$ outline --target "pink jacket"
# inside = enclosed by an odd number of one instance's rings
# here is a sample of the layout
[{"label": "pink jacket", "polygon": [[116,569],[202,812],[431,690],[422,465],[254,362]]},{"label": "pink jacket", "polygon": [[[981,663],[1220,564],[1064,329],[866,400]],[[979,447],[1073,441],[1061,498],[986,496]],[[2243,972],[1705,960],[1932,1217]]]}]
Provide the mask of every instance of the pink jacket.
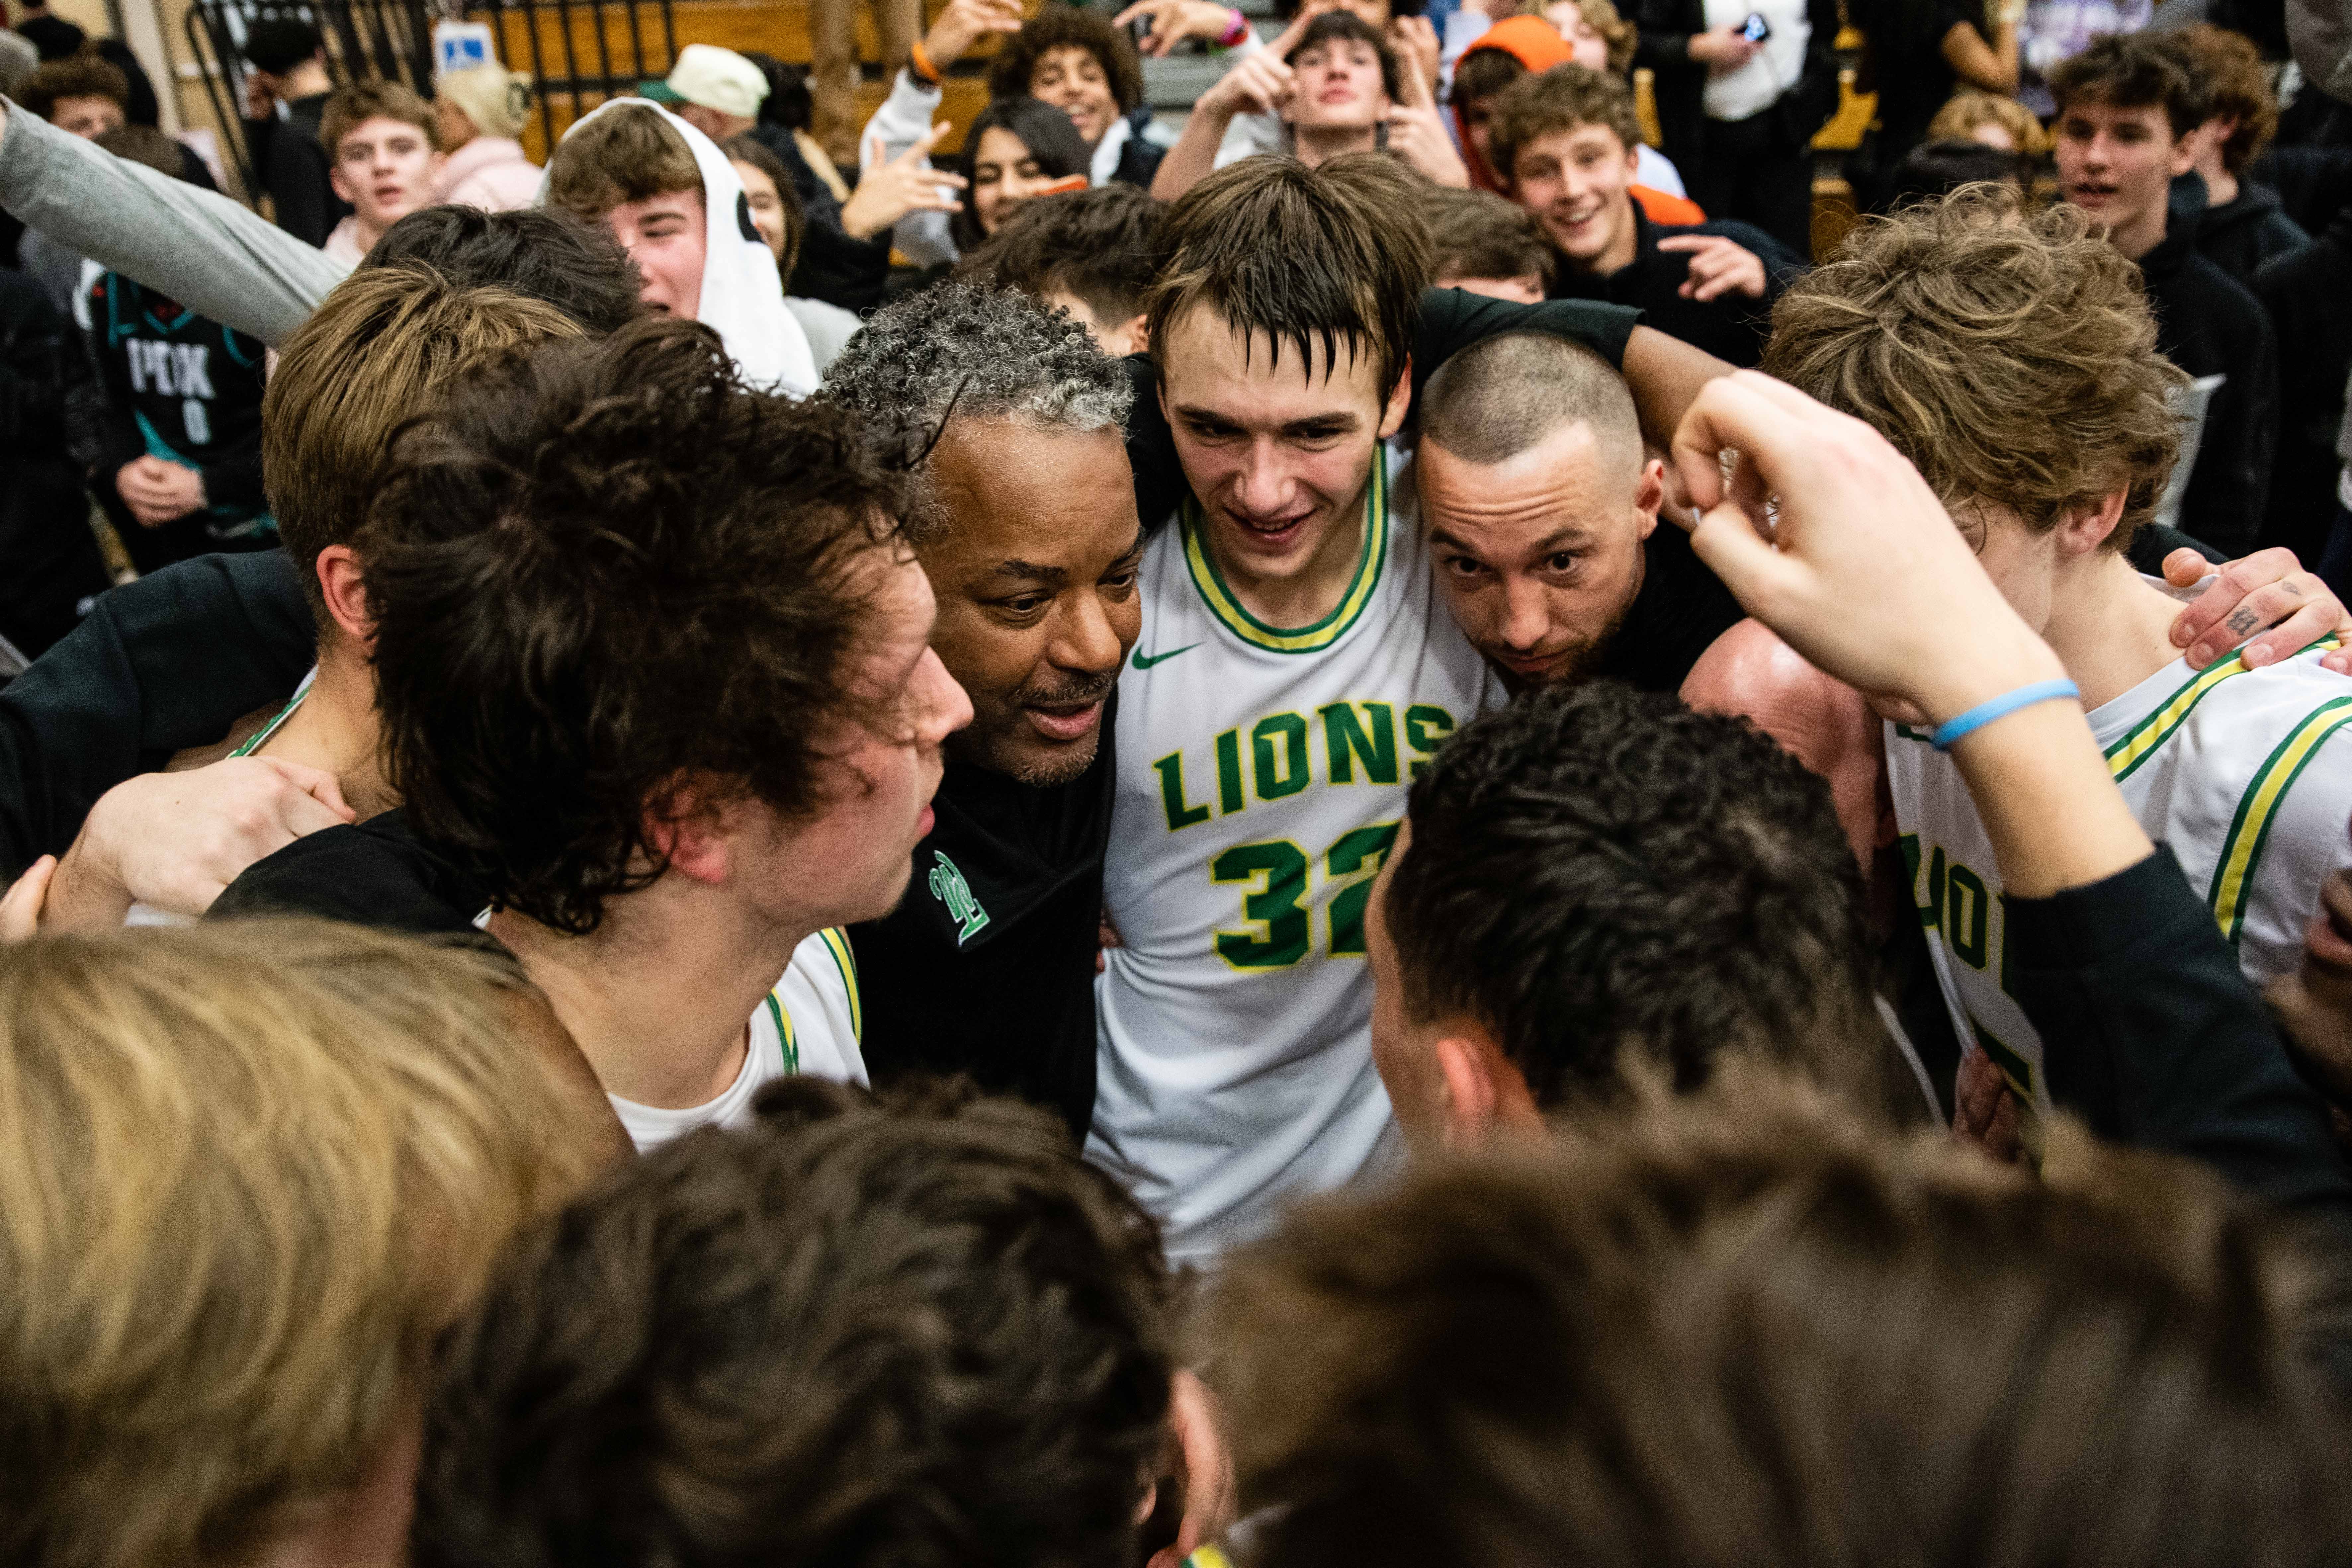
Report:
[{"label": "pink jacket", "polygon": [[472,205],[490,212],[530,206],[535,202],[542,175],[540,167],[529,162],[520,144],[512,139],[478,135],[446,158],[436,196],[440,203]]}]

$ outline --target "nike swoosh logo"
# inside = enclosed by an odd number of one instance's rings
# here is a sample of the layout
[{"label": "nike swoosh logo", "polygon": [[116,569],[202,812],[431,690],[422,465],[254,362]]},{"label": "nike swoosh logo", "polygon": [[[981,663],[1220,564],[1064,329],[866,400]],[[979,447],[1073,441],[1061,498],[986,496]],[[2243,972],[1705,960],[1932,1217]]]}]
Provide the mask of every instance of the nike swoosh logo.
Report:
[{"label": "nike swoosh logo", "polygon": [[1133,656],[1132,664],[1137,670],[1146,670],[1202,645],[1197,643],[1158,655],[1147,655],[1139,649]]}]

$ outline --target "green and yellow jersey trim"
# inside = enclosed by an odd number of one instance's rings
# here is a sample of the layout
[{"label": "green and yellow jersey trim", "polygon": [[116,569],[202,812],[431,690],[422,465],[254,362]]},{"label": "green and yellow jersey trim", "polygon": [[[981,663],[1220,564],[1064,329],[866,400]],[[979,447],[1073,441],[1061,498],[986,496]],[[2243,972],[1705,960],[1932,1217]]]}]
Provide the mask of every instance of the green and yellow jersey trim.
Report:
[{"label": "green and yellow jersey trim", "polygon": [[828,928],[819,932],[842,977],[846,993],[854,1037],[862,1047],[863,1039],[862,1002],[856,962],[846,931],[841,928]]},{"label": "green and yellow jersey trim", "polygon": [[1198,502],[1188,500],[1180,516],[1185,561],[1193,584],[1214,617],[1246,644],[1271,651],[1290,654],[1312,653],[1330,647],[1347,633],[1370,603],[1378,585],[1389,550],[1390,521],[1386,455],[1376,449],[1365,505],[1364,539],[1356,572],[1340,601],[1328,616],[1307,626],[1287,629],[1268,626],[1250,614],[1225,583],[1204,545]]},{"label": "green and yellow jersey trim", "polygon": [[278,731],[296,711],[309,693],[310,685],[307,681],[300,686],[279,711],[258,731],[229,753],[229,759],[245,758],[254,753]]},{"label": "green and yellow jersey trim", "polygon": [[[2234,653],[2201,670],[2105,751],[2115,781],[2121,783],[2154,754],[2174,735],[2201,700],[2224,681],[2250,672],[2241,653]],[[2296,657],[2315,650],[2338,647],[2338,639],[2331,634],[2297,651]]]},{"label": "green and yellow jersey trim", "polygon": [[2233,943],[2240,939],[2248,899],[2276,811],[2293,784],[2328,738],[2352,721],[2352,696],[2326,701],[2305,716],[2265,759],[2243,794],[2218,858],[2207,898],[2222,934]]},{"label": "green and yellow jersey trim", "polygon": [[766,999],[766,1006],[778,1032],[783,1071],[787,1076],[800,1072],[800,1059],[796,1039],[788,1011],[782,1005],[777,994],[772,990]]}]

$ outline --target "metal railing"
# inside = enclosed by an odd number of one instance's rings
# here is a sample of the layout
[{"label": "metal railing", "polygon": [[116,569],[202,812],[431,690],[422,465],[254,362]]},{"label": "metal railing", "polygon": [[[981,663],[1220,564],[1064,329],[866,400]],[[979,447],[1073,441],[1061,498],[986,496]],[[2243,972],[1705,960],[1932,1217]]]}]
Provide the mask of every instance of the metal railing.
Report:
[{"label": "metal railing", "polygon": [[[499,41],[499,56],[512,68],[530,70],[537,85],[537,112],[544,146],[552,146],[558,128],[612,96],[633,90],[641,80],[667,75],[678,48],[671,0],[194,0],[184,18],[187,40],[213,109],[222,125],[242,125],[247,69],[241,52],[249,27],[266,17],[291,17],[311,24],[324,39],[330,71],[338,84],[372,79],[398,80],[431,96],[433,23],[443,16],[490,24]],[[246,190],[257,193],[259,185],[246,137],[232,135],[228,146]]]},{"label": "metal railing", "polygon": [[[559,107],[566,123],[610,97],[634,90],[641,81],[667,75],[678,49],[671,0],[492,0],[464,6],[465,20],[488,22],[499,38],[500,57],[510,68],[530,70],[537,85],[538,112],[545,146],[555,143]],[[593,38],[593,59],[583,60],[578,34],[583,29]],[[617,47],[616,32],[625,33],[625,48]]]},{"label": "metal railing", "polygon": [[[399,80],[429,95],[433,12],[423,0],[195,0],[183,20],[186,39],[213,110],[223,126],[242,126],[247,70],[241,50],[249,27],[268,17],[305,21],[319,30],[324,43],[330,72],[339,83],[373,79]],[[239,133],[226,139],[246,190],[260,189],[246,137]]]}]

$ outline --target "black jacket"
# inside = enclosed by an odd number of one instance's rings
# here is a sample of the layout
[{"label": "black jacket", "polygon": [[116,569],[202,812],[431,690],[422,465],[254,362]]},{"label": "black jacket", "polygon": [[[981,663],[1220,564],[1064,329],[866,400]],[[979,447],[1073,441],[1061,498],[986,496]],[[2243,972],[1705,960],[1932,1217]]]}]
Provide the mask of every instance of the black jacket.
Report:
[{"label": "black jacket", "polygon": [[2312,244],[2266,261],[2256,270],[2252,287],[2272,318],[2278,343],[2291,346],[2280,366],[2281,419],[2264,541],[2292,547],[2305,563],[2316,563],[2337,505],[2337,479],[2344,463],[2336,444],[2344,418],[2347,376],[2352,376],[2352,205],[2347,205]]},{"label": "black jacket", "polygon": [[[82,602],[105,592],[110,582],[89,521],[80,468],[69,451],[65,392],[68,370],[80,349],[38,285],[20,272],[0,272],[0,633],[26,658],[35,658],[74,628]],[[0,867],[13,858],[0,848]]]},{"label": "black jacket", "polygon": [[1097,1037],[1094,981],[1105,858],[1115,780],[1115,692],[1103,715],[1100,749],[1093,767],[1070,784],[1043,788],[951,760],[934,799],[935,828],[917,847],[908,891],[891,916],[850,928],[864,1003],[864,1058],[877,1084],[905,1073],[968,1074],[987,1091],[1013,1095],[1057,1111],[1081,1143],[1090,1124],[1096,1087]]},{"label": "black jacket", "polygon": [[2105,880],[2047,898],[2007,900],[2017,999],[2043,1039],[2047,1081],[2053,1100],[2105,1138],[2201,1160],[2246,1191],[2281,1208],[2352,1226],[2352,1179],[2334,1142],[2322,1101],[2297,1076],[2260,999],[2168,848],[2159,845],[2155,855]]},{"label": "black jacket", "polygon": [[352,208],[333,192],[330,175],[332,162],[318,138],[327,95],[321,94],[288,101],[285,120],[273,116],[243,121],[256,173],[272,202],[272,216],[278,226],[313,246],[320,246]]},{"label": "black jacket", "polygon": [[221,894],[205,914],[207,920],[279,915],[309,916],[418,935],[488,942],[474,926],[474,918],[490,902],[486,891],[415,837],[403,811],[394,808],[361,823],[333,826],[300,837],[246,868]]},{"label": "black jacket", "polygon": [[2173,179],[2168,198],[2168,231],[2194,233],[2194,249],[2237,281],[2249,287],[2260,264],[2308,244],[2311,237],[2284,213],[2278,192],[2249,179],[2241,181],[2239,195],[2227,205],[2210,205],[2203,178],[2192,172]]},{"label": "black jacket", "polygon": [[[1688,57],[1689,37],[1706,30],[1704,0],[1642,0],[1632,10],[1639,30],[1633,65],[1653,69],[1654,100],[1664,153],[1675,163],[1693,168],[1699,163],[1704,87],[1708,67]],[[1839,102],[1838,68],[1832,45],[1841,25],[1837,0],[1806,0],[1811,32],[1803,68],[1798,78],[1765,112],[1773,116],[1791,148],[1805,145],[1836,110]]]},{"label": "black jacket", "polygon": [[100,795],[134,774],[161,769],[177,750],[216,742],[238,719],[269,703],[282,703],[313,661],[316,635],[297,572],[282,549],[256,553],[201,556],[104,593],[69,634],[0,692],[0,875],[11,879],[41,853],[63,853]]},{"label": "black jacket", "polygon": [[[1551,298],[1601,300],[1642,310],[1643,323],[1742,368],[1753,368],[1760,360],[1773,303],[1790,282],[1806,270],[1805,264],[1764,231],[1738,221],[1712,221],[1693,225],[1656,226],[1634,202],[1631,208],[1637,229],[1637,250],[1634,261],[1605,278],[1557,265]],[[1765,265],[1766,292],[1759,300],[1731,292],[1705,302],[1681,298],[1678,290],[1688,276],[1688,256],[1659,249],[1661,239],[1686,235],[1720,236],[1757,253]]]},{"label": "black jacket", "polygon": [[1125,116],[1130,127],[1130,135],[1120,150],[1120,155],[1110,175],[1111,181],[1134,185],[1148,191],[1167,150],[1145,139],[1143,132],[1152,121],[1152,110],[1149,105],[1141,105]]},{"label": "black jacket", "polygon": [[2278,353],[2268,317],[2252,294],[2192,249],[2189,234],[2176,231],[2139,259],[2145,285],[2158,324],[2159,352],[2193,378],[2219,374],[2226,377],[2210,402],[2204,429],[2179,520],[2180,529],[2237,557],[2256,546],[2263,529],[2280,416]]}]

